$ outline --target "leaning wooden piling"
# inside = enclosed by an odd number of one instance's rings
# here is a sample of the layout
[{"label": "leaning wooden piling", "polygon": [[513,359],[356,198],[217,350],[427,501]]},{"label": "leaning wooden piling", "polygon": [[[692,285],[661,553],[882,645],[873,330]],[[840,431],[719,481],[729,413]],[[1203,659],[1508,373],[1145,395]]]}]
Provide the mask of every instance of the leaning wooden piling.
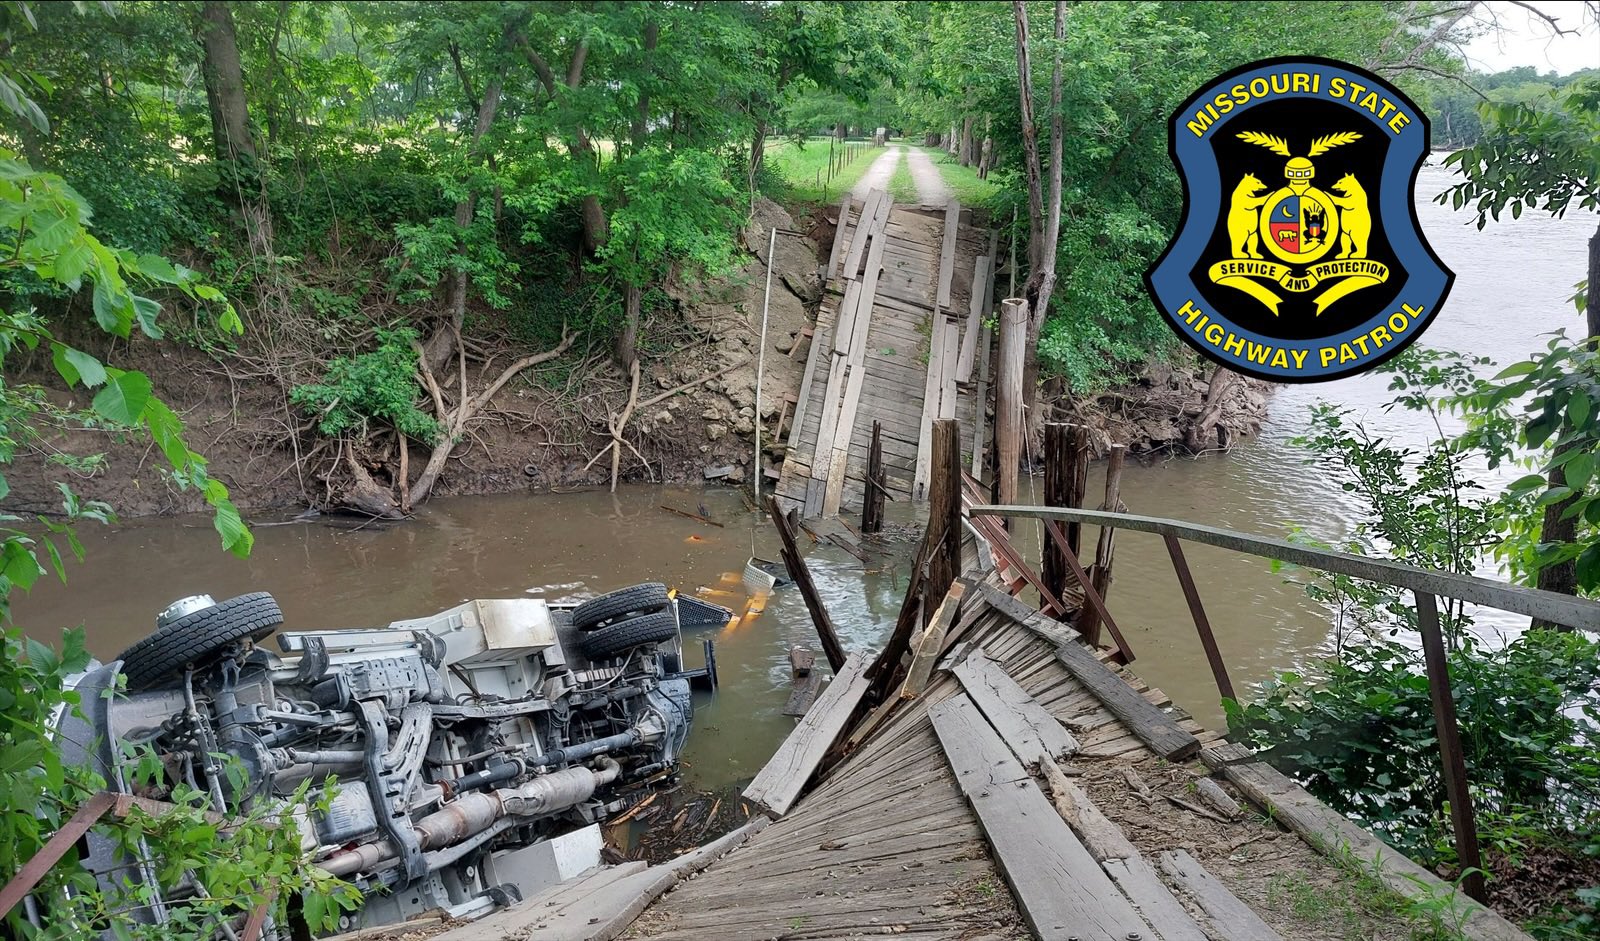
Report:
[{"label": "leaning wooden piling", "polygon": [[795,534],[798,529],[798,511],[791,509],[787,515],[780,510],[776,495],[768,495],[768,511],[782,541],[782,558],[791,577],[802,595],[818,633],[820,642],[832,668],[837,675],[847,659],[827,611],[817,591],[808,568],[798,548]]},{"label": "leaning wooden piling", "polygon": [[[1074,424],[1068,426],[1067,467],[1068,477],[1065,483],[1067,507],[1080,508],[1084,505],[1087,495],[1088,464],[1092,455],[1086,426]],[[1069,522],[1066,526],[1067,542],[1074,554],[1082,559],[1082,525]]]},{"label": "leaning wooden piling", "polygon": [[932,477],[929,492],[929,524],[922,557],[928,565],[928,591],[933,599],[943,598],[961,570],[961,543],[963,538],[962,491],[962,474],[959,423],[952,418],[933,422],[932,439]]},{"label": "leaning wooden piling", "polygon": [[[1101,526],[1097,542],[1095,561],[1089,572],[1094,589],[1103,600],[1107,597],[1112,577],[1112,568],[1115,545],[1115,528],[1108,526]],[[1109,452],[1106,470],[1104,502],[1101,509],[1106,512],[1117,512],[1121,511],[1120,492],[1120,481],[1125,461],[1126,445],[1113,445]],[[1091,608],[1083,612],[1079,628],[1092,646],[1098,644],[1100,635],[1100,620],[1097,611]]]},{"label": "leaning wooden piling", "polygon": [[882,531],[884,504],[887,494],[887,483],[883,463],[882,438],[882,422],[874,420],[873,425],[872,443],[868,456],[860,530],[864,533],[875,533]]},{"label": "leaning wooden piling", "polygon": [[995,387],[996,500],[1000,505],[1015,504],[1023,434],[1023,398],[1024,366],[1028,313],[1027,301],[1019,297],[1002,300],[999,327],[999,348]]},{"label": "leaning wooden piling", "polygon": [[[1071,464],[1071,437],[1069,424],[1052,422],[1045,425],[1043,446],[1044,482],[1043,494],[1044,504],[1048,506],[1073,507],[1071,489],[1074,476]],[[1071,583],[1071,576],[1064,549],[1056,545],[1041,524],[1041,577],[1054,595],[1060,597]]]}]

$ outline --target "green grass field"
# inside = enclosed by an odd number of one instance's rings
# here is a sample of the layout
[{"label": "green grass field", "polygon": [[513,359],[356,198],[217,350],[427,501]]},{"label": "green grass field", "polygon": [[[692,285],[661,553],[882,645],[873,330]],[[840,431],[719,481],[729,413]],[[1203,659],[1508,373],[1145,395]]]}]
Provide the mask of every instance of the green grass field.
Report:
[{"label": "green grass field", "polygon": [[836,201],[841,194],[855,185],[870,164],[882,152],[859,141],[848,141],[843,144],[835,143],[835,154],[842,145],[858,151],[851,162],[846,163],[830,180],[828,176],[829,154],[829,137],[816,137],[806,141],[803,148],[794,141],[784,141],[768,146],[765,157],[767,162],[785,182],[796,200],[815,203]]}]

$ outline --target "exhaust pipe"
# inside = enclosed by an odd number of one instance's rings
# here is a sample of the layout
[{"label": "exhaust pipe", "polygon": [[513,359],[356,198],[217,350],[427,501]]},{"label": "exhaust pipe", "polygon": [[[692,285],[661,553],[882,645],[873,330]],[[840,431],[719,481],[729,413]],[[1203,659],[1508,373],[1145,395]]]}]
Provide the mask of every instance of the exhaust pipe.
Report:
[{"label": "exhaust pipe", "polygon": [[[414,823],[421,850],[432,850],[456,844],[486,829],[499,819],[508,816],[541,816],[567,809],[589,799],[598,787],[616,781],[621,771],[619,763],[608,757],[600,757],[594,770],[583,767],[571,768],[535,778],[517,787],[464,795]],[[387,841],[379,841],[337,854],[316,865],[333,876],[346,876],[357,871],[384,868],[399,858]]]}]

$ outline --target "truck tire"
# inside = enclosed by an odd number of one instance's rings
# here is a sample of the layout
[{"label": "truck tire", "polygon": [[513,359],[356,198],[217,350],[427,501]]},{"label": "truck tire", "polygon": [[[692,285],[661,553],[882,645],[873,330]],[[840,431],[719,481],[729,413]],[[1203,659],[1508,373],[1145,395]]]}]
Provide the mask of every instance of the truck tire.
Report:
[{"label": "truck tire", "polygon": [[578,605],[572,612],[572,623],[577,630],[588,631],[625,617],[656,613],[668,607],[671,601],[666,585],[659,583],[645,583],[605,594]]},{"label": "truck tire", "polygon": [[590,631],[580,642],[582,653],[591,661],[610,659],[639,646],[661,642],[675,637],[678,630],[676,619],[672,611],[664,610],[616,622]]},{"label": "truck tire", "polygon": [[129,691],[152,688],[182,673],[189,664],[198,662],[243,639],[258,640],[270,635],[284,621],[280,609],[268,592],[254,592],[223,601],[175,620],[126,649],[119,655]]}]

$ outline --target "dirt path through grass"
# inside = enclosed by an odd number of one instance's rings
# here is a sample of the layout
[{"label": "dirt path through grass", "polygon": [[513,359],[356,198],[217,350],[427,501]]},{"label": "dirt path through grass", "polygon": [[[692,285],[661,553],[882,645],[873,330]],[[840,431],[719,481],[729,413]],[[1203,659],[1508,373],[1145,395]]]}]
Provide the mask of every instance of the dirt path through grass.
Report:
[{"label": "dirt path through grass", "polygon": [[900,158],[902,147],[891,145],[882,155],[876,158],[852,189],[852,195],[859,199],[865,200],[871,189],[887,190],[890,180],[893,175]]},{"label": "dirt path through grass", "polygon": [[917,190],[919,202],[925,204],[941,204],[948,200],[951,194],[941,174],[925,151],[915,146],[907,148],[908,166]]}]

